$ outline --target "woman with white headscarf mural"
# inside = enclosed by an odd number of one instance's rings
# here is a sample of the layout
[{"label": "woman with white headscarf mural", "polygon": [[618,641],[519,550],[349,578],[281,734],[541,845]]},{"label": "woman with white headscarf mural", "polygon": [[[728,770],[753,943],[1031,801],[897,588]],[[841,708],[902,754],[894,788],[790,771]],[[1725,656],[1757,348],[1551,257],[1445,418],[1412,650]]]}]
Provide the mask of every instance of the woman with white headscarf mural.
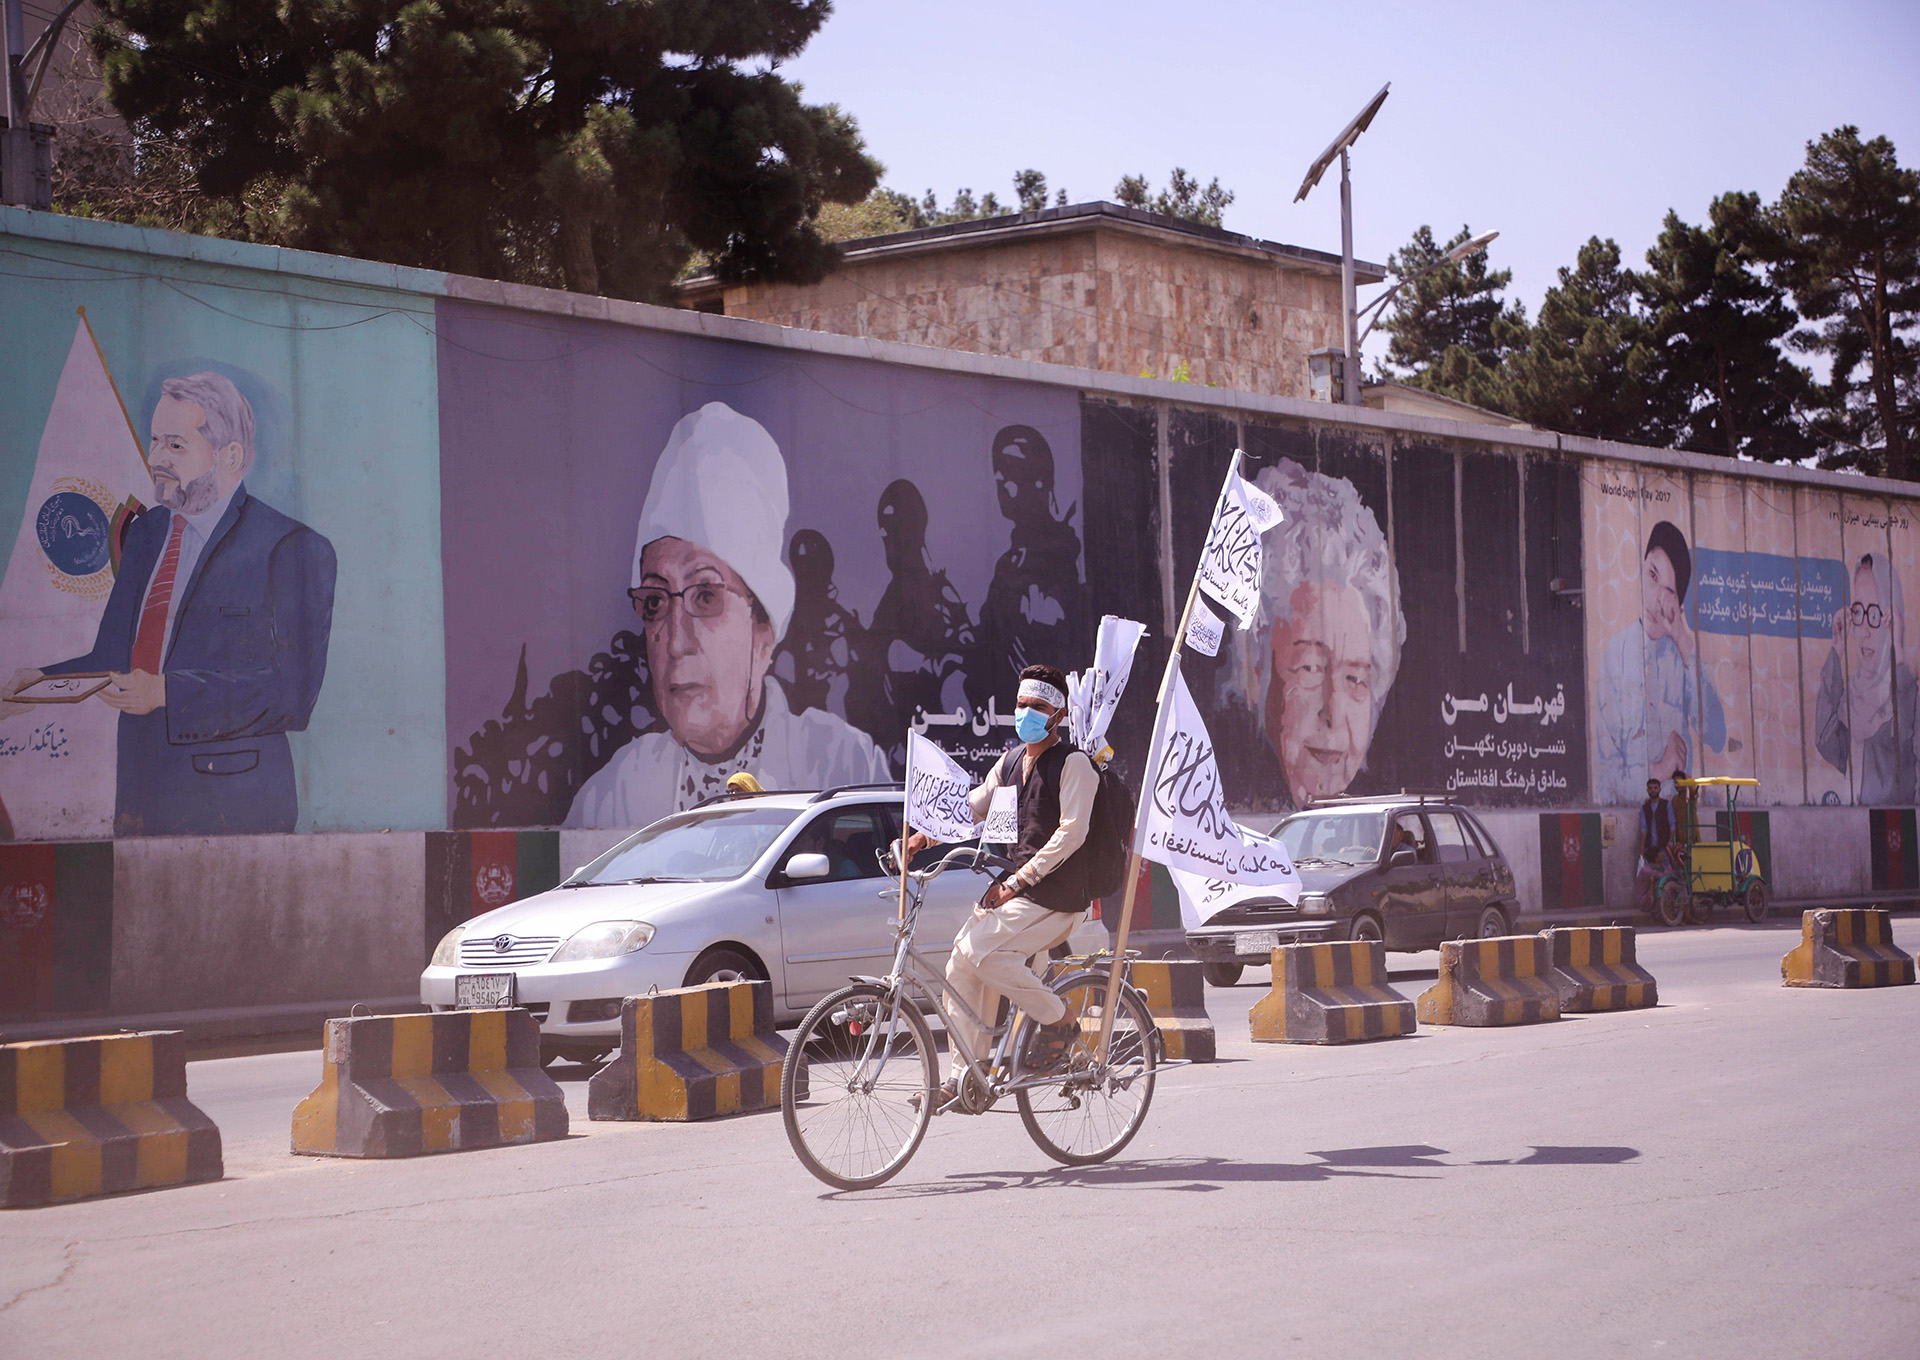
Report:
[{"label": "woman with white headscarf mural", "polygon": [[785,462],[775,441],[759,423],[716,401],[682,418],[675,426],[653,472],[636,535],[628,595],[644,629],[651,687],[664,726],[639,735],[580,787],[568,818],[569,826],[636,827],[725,791],[730,775],[748,771],[766,788],[815,788],[891,779],[885,759],[870,738],[824,710],[791,711],[778,681],[767,674],[794,609],[795,582],[782,556],[789,502]]},{"label": "woman with white headscarf mural", "polygon": [[1851,603],[1836,612],[1833,628],[1835,644],[1824,665],[1816,709],[1816,745],[1822,757],[1841,772],[1852,774],[1856,803],[1901,805],[1914,803],[1917,690],[1915,675],[1905,660],[1905,620],[1903,594],[1899,579],[1885,553],[1870,553],[1860,557],[1851,582]]},{"label": "woman with white headscarf mural", "polygon": [[1381,711],[1395,678],[1406,633],[1394,564],[1378,521],[1349,481],[1309,470],[1287,458],[1257,474],[1256,484],[1278,503],[1285,517],[1263,539],[1263,584],[1254,628],[1236,635],[1241,667],[1240,683],[1279,762],[1285,799],[1293,807],[1344,793],[1363,767]]}]

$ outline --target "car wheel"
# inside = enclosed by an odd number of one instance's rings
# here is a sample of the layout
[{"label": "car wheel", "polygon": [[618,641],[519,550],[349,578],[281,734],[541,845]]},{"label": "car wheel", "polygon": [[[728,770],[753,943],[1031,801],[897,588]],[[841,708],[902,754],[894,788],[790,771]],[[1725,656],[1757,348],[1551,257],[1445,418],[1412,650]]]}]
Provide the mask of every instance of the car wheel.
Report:
[{"label": "car wheel", "polygon": [[1379,919],[1369,914],[1362,914],[1354,917],[1350,924],[1347,938],[1351,941],[1384,942],[1382,926]]},{"label": "car wheel", "polygon": [[751,958],[734,949],[717,948],[699,956],[688,971],[683,986],[692,987],[720,983],[763,980],[759,968]]},{"label": "car wheel", "polygon": [[1226,963],[1204,962],[1202,966],[1203,976],[1206,982],[1217,987],[1231,987],[1237,983],[1243,972],[1243,965],[1236,963]]},{"label": "car wheel", "polygon": [[1509,933],[1509,926],[1505,912],[1500,907],[1489,905],[1480,914],[1477,929],[1477,938],[1486,939],[1504,936]]}]

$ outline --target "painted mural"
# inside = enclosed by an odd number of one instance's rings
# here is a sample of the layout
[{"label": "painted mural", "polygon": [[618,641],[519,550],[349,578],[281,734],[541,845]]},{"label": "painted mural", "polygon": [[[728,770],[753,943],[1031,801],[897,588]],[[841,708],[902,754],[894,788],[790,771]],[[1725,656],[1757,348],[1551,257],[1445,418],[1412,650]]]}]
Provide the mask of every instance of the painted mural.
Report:
[{"label": "painted mural", "polygon": [[1008,746],[1017,671],[1039,658],[1074,666],[1092,643],[1077,491],[1081,482],[1075,397],[1025,385],[889,371],[879,365],[593,326],[533,326],[487,309],[444,306],[440,316],[440,379],[452,818],[456,826],[632,827],[714,796],[740,771],[769,788],[810,788],[898,779],[908,730],[921,731],[977,770]]}]

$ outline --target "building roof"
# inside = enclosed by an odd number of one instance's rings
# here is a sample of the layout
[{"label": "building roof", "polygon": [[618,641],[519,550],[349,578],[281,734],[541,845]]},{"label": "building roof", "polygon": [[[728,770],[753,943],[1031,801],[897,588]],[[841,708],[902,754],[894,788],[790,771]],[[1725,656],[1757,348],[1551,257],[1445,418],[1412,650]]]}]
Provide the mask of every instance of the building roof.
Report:
[{"label": "building roof", "polygon": [[[1340,272],[1340,255],[1266,240],[1166,215],[1103,201],[1098,201],[913,229],[843,242],[843,263],[997,244],[1003,242],[1106,228],[1162,239],[1172,244],[1263,259],[1316,273]],[[684,301],[720,290],[721,285],[711,272],[702,272],[675,285]],[[1377,284],[1388,276],[1382,265],[1355,259],[1356,283]]]},{"label": "building roof", "polygon": [[1364,407],[1379,411],[1497,426],[1514,429],[1533,429],[1530,425],[1506,415],[1420,388],[1387,380],[1362,383],[1361,400]]}]

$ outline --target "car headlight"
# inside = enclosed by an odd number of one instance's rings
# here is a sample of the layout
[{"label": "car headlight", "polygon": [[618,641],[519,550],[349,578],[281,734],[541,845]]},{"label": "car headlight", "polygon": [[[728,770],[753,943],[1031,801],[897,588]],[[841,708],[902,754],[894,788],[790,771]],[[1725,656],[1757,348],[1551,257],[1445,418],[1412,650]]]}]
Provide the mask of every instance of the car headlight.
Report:
[{"label": "car headlight", "polygon": [[561,963],[613,957],[633,952],[645,947],[655,933],[653,925],[634,921],[603,921],[587,926],[570,937],[549,962]]},{"label": "car headlight", "polygon": [[1333,907],[1328,895],[1321,893],[1307,893],[1300,900],[1299,911],[1301,915],[1328,915],[1332,913]]},{"label": "car headlight", "polygon": [[436,946],[431,957],[430,965],[438,967],[453,967],[458,965],[457,948],[467,928],[464,924],[455,927],[445,934]]}]

